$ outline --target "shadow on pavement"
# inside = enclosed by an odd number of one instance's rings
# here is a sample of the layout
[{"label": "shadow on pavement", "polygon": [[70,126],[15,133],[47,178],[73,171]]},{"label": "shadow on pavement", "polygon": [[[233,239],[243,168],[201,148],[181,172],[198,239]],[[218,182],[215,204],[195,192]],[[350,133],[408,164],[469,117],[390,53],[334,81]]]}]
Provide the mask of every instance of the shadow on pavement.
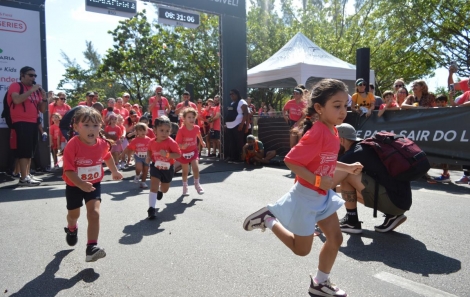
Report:
[{"label": "shadow on pavement", "polygon": [[445,192],[451,194],[469,194],[470,192],[470,188],[465,185],[458,185],[454,183],[441,183],[433,184],[429,183],[423,179],[420,179],[420,180],[412,182],[411,185],[412,190],[426,189],[438,192],[440,191]]},{"label": "shadow on pavement", "polygon": [[76,285],[80,280],[89,283],[96,281],[100,275],[91,268],[84,269],[71,278],[70,279],[56,278],[55,274],[59,269],[62,260],[73,250],[71,249],[61,251],[55,254],[55,258],[46,266],[44,273],[43,273],[31,281],[26,284],[17,292],[9,296],[15,297],[34,296],[49,297],[56,296],[60,291],[71,288]]},{"label": "shadow on pavement", "polygon": [[[144,236],[150,236],[155,235],[165,230],[160,228],[160,224],[163,222],[168,222],[176,219],[176,215],[182,214],[187,208],[194,206],[196,202],[203,200],[201,199],[192,199],[187,203],[183,203],[184,196],[180,196],[178,199],[171,203],[167,203],[165,208],[161,212],[157,212],[157,218],[153,220],[144,219],[140,221],[133,225],[128,225],[124,227],[123,232],[125,235],[118,240],[120,244],[130,245],[135,244],[141,242]],[[141,212],[144,214],[144,211]]]},{"label": "shadow on pavement", "polygon": [[[426,245],[410,236],[402,233],[392,232],[385,234],[367,230],[363,230],[363,234],[359,235],[344,235],[345,242],[347,239],[347,247],[340,247],[340,251],[347,256],[359,261],[373,261],[382,262],[390,267],[426,276],[433,274],[448,274],[458,272],[461,268],[461,262],[456,259],[440,254],[436,252],[427,250]],[[365,238],[373,239],[370,244],[365,244],[363,240]],[[321,240],[324,241],[323,235]]]}]

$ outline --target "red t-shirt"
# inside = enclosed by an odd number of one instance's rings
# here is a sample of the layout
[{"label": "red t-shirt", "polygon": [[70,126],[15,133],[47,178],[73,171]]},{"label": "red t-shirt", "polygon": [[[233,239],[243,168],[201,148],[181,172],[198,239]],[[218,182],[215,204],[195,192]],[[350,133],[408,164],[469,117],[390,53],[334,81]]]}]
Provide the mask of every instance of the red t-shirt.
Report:
[{"label": "red t-shirt", "polygon": [[57,113],[61,115],[62,118],[66,113],[66,112],[70,110],[71,108],[69,105],[65,104],[64,104],[60,106],[55,104],[56,103],[52,103],[50,104],[49,105],[49,112],[50,124],[51,126],[53,122],[52,119],[52,115],[55,113]]},{"label": "red t-shirt", "polygon": [[289,119],[293,121],[298,121],[302,117],[304,109],[306,108],[307,104],[305,101],[301,100],[298,104],[295,99],[293,99],[288,101],[285,105],[283,109],[284,112],[288,110],[289,115]]},{"label": "red t-shirt", "polygon": [[194,125],[192,130],[188,130],[185,125],[182,125],[178,131],[177,135],[176,136],[176,142],[181,145],[182,144],[188,144],[188,147],[184,149],[180,149],[182,153],[192,152],[198,148],[197,143],[197,137],[200,133],[200,127],[196,125]]},{"label": "red t-shirt", "polygon": [[197,113],[198,111],[197,125],[202,126],[204,125],[205,115],[206,117],[207,111],[203,108],[198,106],[198,108]]},{"label": "red t-shirt", "polygon": [[122,137],[123,133],[121,127],[117,125],[113,127],[109,125],[108,124],[105,128],[105,132],[110,135],[115,136],[116,136],[116,139],[114,140],[118,140]]},{"label": "red t-shirt", "polygon": [[102,166],[103,161],[110,159],[112,157],[109,151],[110,147],[107,141],[101,138],[98,138],[96,144],[92,145],[88,145],[84,143],[77,136],[74,137],[67,143],[63,158],[63,171],[64,173],[62,177],[68,186],[77,186],[70,180],[69,180],[65,174],[66,171],[73,171],[77,173],[79,177],[84,181],[92,183],[96,183],[102,180],[104,173]]},{"label": "red t-shirt", "polygon": [[17,140],[16,131],[14,129],[10,129],[10,149],[13,150],[17,149]]},{"label": "red t-shirt", "polygon": [[[312,128],[306,132],[304,136],[300,140],[298,144],[294,146],[286,156],[284,160],[287,162],[297,165],[306,167],[308,170],[316,175],[333,177],[335,170],[340,144],[337,130],[334,128],[335,135],[333,135],[326,125],[319,121],[314,124]],[[326,191],[316,187],[308,181],[307,181],[298,176],[298,182],[302,185],[316,191],[322,195],[326,195]]]},{"label": "red t-shirt", "polygon": [[126,118],[129,116],[129,112],[126,108],[122,107],[123,108],[116,108],[115,106],[114,111],[114,113],[119,114],[125,119]]},{"label": "red t-shirt", "polygon": [[462,98],[458,101],[457,105],[460,105],[470,100],[470,91],[466,91],[462,96]]},{"label": "red t-shirt", "polygon": [[156,100],[156,103],[151,112],[152,114],[152,119],[153,121],[157,118],[162,115],[166,115],[164,111],[167,109],[169,109],[169,105],[170,106],[167,98],[165,97],[161,97],[161,100],[157,100],[155,96],[149,98],[149,105],[152,105]]},{"label": "red t-shirt", "polygon": [[[399,107],[395,101],[393,102],[392,102],[390,107]],[[383,103],[385,104],[381,104],[379,108],[379,110],[380,110],[384,109],[387,104]]]},{"label": "red t-shirt", "polygon": [[[7,100],[8,106],[11,106],[10,111],[12,123],[21,122],[37,123],[38,113],[39,104],[41,104],[42,96],[39,90],[31,94],[23,103],[17,104],[12,104],[12,100],[11,93],[20,93],[20,87],[19,83],[12,83],[9,87],[8,91]],[[23,94],[30,90],[33,86],[27,86],[23,84]]]},{"label": "red t-shirt", "polygon": [[181,151],[176,141],[169,137],[165,140],[161,142],[157,142],[154,138],[150,143],[148,149],[151,154],[151,158],[153,162],[158,162],[156,161],[165,162],[169,162],[170,164],[174,164],[175,160],[170,158],[166,158],[165,156],[161,156],[160,151],[164,150],[170,153],[176,153],[181,154]]},{"label": "red t-shirt", "polygon": [[146,158],[149,147],[149,145],[152,140],[152,139],[146,136],[144,137],[137,137],[135,138],[129,143],[128,148],[133,151],[134,151],[136,155],[140,158]]},{"label": "red t-shirt", "polygon": [[[207,110],[206,115],[209,116],[213,117],[217,115],[220,111],[220,104],[219,106],[215,106],[211,107]],[[218,119],[214,120],[213,123],[213,130],[220,131],[221,129],[221,121],[219,117]]]},{"label": "red t-shirt", "polygon": [[54,149],[58,149],[58,140],[60,137],[60,142],[65,142],[65,139],[62,134],[58,125],[57,125],[54,124],[49,127],[49,131],[50,135],[52,138],[52,148]]},{"label": "red t-shirt", "polygon": [[148,127],[146,136],[152,139],[156,138],[155,134],[151,128],[149,128]]},{"label": "red t-shirt", "polygon": [[468,79],[464,79],[457,83],[458,85],[459,83],[460,89],[463,91],[461,92],[466,92],[470,90],[468,84],[468,80],[470,79],[466,78]]},{"label": "red t-shirt", "polygon": [[197,108],[196,104],[190,101],[189,100],[189,105],[187,106],[185,106],[185,101],[178,103],[176,107],[176,110],[182,109],[181,110],[180,112],[182,112],[183,109],[187,107],[191,107],[195,109],[196,111],[197,109]]}]

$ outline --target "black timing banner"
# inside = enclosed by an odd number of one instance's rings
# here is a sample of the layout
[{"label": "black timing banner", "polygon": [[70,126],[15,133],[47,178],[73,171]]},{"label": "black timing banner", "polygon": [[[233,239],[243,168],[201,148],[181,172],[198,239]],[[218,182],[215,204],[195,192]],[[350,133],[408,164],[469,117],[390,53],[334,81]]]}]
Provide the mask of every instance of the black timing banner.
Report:
[{"label": "black timing banner", "polygon": [[[394,111],[386,111],[381,117],[377,117],[377,110],[370,117],[360,116],[356,113],[349,112],[345,122],[355,126],[359,138],[367,138],[379,131],[386,131],[405,136],[415,142],[428,156],[431,163],[446,163],[452,165],[470,165],[470,127],[465,126],[466,120],[470,115],[470,108],[465,107],[443,108],[417,109]],[[258,130],[259,140],[265,144],[265,150],[276,149],[280,155],[285,155],[289,150],[289,129],[283,118],[259,118],[258,123]]]}]

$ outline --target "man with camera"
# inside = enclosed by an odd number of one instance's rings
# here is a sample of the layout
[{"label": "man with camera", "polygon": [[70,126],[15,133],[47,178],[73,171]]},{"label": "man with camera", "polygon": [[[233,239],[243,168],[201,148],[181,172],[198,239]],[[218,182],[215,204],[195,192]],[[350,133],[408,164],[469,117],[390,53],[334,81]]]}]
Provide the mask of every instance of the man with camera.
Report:
[{"label": "man with camera", "polygon": [[242,159],[246,161],[247,164],[261,165],[262,164],[272,164],[271,160],[276,156],[276,151],[272,150],[265,153],[264,150],[264,146],[262,142],[258,140],[251,134],[246,137],[247,143],[243,146],[242,153]]},{"label": "man with camera", "polygon": [[169,111],[170,107],[168,100],[166,97],[162,96],[162,92],[163,88],[160,85],[156,87],[155,92],[155,96],[149,98],[149,103],[148,110],[150,110],[152,114],[152,124],[155,120],[155,119],[163,115],[167,115]]},{"label": "man with camera", "polygon": [[18,185],[21,186],[36,186],[40,184],[41,180],[33,178],[29,172],[31,160],[33,158],[38,142],[38,120],[39,112],[44,113],[48,105],[48,101],[46,96],[46,92],[35,81],[37,75],[34,68],[26,66],[20,69],[20,82],[15,82],[10,85],[8,90],[7,101],[10,111],[10,115],[12,123],[12,130],[16,132],[17,148],[15,157],[19,160],[21,176]]}]

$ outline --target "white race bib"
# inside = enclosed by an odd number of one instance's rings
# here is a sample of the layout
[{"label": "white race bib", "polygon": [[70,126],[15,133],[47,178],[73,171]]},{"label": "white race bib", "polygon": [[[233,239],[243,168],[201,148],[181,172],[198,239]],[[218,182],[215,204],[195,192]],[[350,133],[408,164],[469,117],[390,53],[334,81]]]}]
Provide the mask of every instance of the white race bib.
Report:
[{"label": "white race bib", "polygon": [[136,152],[137,157],[140,158],[145,159],[147,156],[147,151],[143,152]]},{"label": "white race bib", "polygon": [[154,165],[157,168],[163,170],[167,170],[170,168],[171,164],[168,162],[160,161],[156,161]]},{"label": "white race bib", "polygon": [[78,175],[81,180],[86,181],[92,181],[101,178],[102,173],[102,169],[101,165],[94,165],[96,166],[84,167],[78,167]]},{"label": "white race bib", "polygon": [[116,133],[116,131],[111,131],[107,133],[110,135],[115,135]]},{"label": "white race bib", "polygon": [[194,150],[193,152],[187,153],[183,153],[182,156],[186,159],[191,159],[194,155]]},{"label": "white race bib", "polygon": [[165,110],[158,110],[158,117],[166,115],[165,112]]}]

